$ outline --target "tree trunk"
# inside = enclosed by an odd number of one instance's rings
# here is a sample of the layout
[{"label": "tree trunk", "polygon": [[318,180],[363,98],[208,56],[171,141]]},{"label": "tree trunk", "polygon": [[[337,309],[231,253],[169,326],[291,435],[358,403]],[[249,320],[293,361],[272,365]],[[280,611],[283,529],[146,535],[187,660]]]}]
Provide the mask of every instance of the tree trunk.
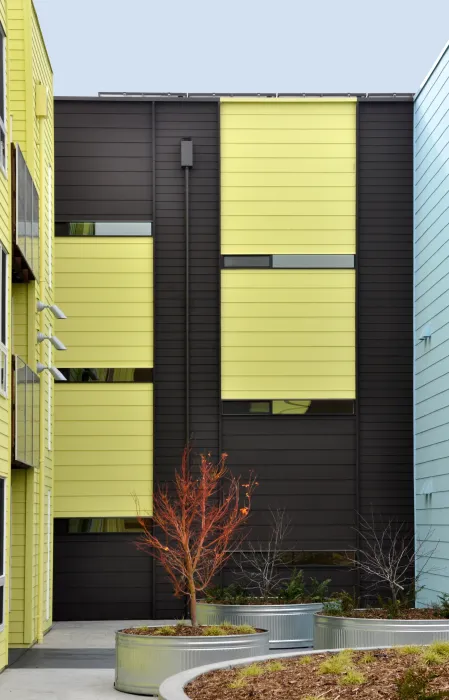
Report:
[{"label": "tree trunk", "polygon": [[190,610],[191,622],[192,626],[197,626],[197,608],[196,591],[193,582],[189,582],[189,586]]}]

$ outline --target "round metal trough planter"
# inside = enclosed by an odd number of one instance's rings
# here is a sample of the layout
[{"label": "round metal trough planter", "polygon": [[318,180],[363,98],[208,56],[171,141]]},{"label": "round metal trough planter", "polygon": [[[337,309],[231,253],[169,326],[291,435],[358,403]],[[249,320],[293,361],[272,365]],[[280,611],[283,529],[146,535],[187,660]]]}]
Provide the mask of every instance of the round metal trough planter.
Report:
[{"label": "round metal trough planter", "polygon": [[349,618],[321,615],[315,615],[314,650],[349,648],[382,647],[404,645],[422,645],[429,644],[435,640],[449,640],[449,620],[445,619],[425,620],[404,620]]},{"label": "round metal trough planter", "polygon": [[198,624],[209,625],[227,622],[238,625],[243,624],[248,624],[254,627],[269,630],[269,649],[307,648],[313,646],[314,620],[314,613],[321,611],[323,607],[322,603],[304,604],[250,605],[234,605],[199,602],[197,606]]},{"label": "round metal trough planter", "polygon": [[267,654],[269,638],[268,631],[261,631],[254,634],[221,636],[193,636],[187,637],[131,635],[118,630],[116,634],[116,663],[115,688],[120,691],[140,695],[158,695],[160,685],[165,678],[175,673],[206,664],[253,656],[257,657]]},{"label": "round metal trough planter", "polygon": [[[190,700],[184,690],[187,685],[201,675],[217,670],[221,670],[244,666],[257,662],[276,660],[299,657],[306,655],[320,654],[326,651],[330,651],[334,652],[337,650],[327,650],[313,651],[310,650],[306,651],[299,651],[280,654],[262,656],[212,664],[194,668],[173,675],[169,677],[161,684],[159,692],[159,700]],[[290,697],[287,692],[286,696]]]}]

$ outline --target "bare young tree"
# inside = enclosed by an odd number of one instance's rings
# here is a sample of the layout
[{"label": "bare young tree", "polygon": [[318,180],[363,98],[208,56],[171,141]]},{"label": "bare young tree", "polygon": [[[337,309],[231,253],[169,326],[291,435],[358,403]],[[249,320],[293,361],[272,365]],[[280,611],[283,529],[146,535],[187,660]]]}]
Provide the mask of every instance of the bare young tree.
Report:
[{"label": "bare young tree", "polygon": [[433,531],[429,531],[425,537],[415,543],[413,530],[408,524],[395,521],[390,519],[386,524],[378,523],[372,513],[370,521],[359,515],[360,526],[353,529],[358,533],[360,541],[354,566],[360,571],[369,589],[375,589],[382,585],[388,588],[392,602],[395,606],[402,595],[412,590],[417,591],[419,581],[424,574],[429,573],[435,570],[429,567],[429,563],[438,545],[432,542]]},{"label": "bare young tree", "polygon": [[285,564],[282,556],[285,550],[283,546],[286,537],[290,530],[290,521],[286,516],[285,510],[278,509],[270,510],[271,530],[269,540],[267,544],[259,542],[255,543],[250,541],[246,544],[245,551],[239,551],[238,556],[234,555],[233,561],[236,568],[237,578],[245,582],[245,588],[249,591],[253,591],[257,597],[266,598],[274,594],[278,586],[285,578],[278,570]]}]

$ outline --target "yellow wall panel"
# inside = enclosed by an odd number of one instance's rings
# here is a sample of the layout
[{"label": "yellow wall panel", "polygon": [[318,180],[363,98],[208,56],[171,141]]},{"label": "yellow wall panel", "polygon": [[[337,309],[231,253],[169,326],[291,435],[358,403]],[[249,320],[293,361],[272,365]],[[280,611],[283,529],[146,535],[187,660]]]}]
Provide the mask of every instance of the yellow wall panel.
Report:
[{"label": "yellow wall panel", "polygon": [[152,496],[153,432],[153,388],[151,384],[57,384],[56,392],[55,450],[56,454],[55,517],[115,517],[136,515],[135,494],[143,511],[151,512]]},{"label": "yellow wall panel", "polygon": [[346,254],[355,252],[355,215],[356,105],[354,100],[255,100],[222,99],[221,106],[221,249],[223,254],[260,254],[329,253]]},{"label": "yellow wall panel", "polygon": [[58,360],[60,366],[77,367],[153,367],[153,239],[123,238],[118,239],[85,237],[81,243],[76,239],[61,238],[56,241],[57,264],[56,285],[58,302],[69,318],[56,323],[57,335],[61,334],[68,349]]},{"label": "yellow wall panel", "polygon": [[351,270],[223,270],[222,275],[222,399],[278,399],[355,398],[355,272]]}]

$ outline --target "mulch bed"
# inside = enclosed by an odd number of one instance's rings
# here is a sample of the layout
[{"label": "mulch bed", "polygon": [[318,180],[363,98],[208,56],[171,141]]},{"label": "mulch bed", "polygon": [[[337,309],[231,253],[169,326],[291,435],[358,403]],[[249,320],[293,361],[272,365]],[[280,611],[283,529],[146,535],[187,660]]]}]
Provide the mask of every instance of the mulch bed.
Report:
[{"label": "mulch bed", "polygon": [[[441,619],[445,619],[439,611],[438,608],[410,608],[401,610],[399,615],[393,617],[387,609],[367,608],[365,609],[356,609],[344,617],[353,618],[376,619],[420,620]],[[319,615],[326,615],[326,613],[316,613]]]},{"label": "mulch bed", "polygon": [[[354,668],[365,676],[365,682],[359,685],[340,685],[343,676],[332,674],[317,674],[317,669],[324,660],[329,658],[330,654],[319,654],[307,657],[309,663],[301,663],[301,657],[290,659],[278,659],[284,670],[266,670],[262,675],[242,677],[238,669],[217,671],[201,676],[186,687],[185,692],[193,700],[252,700],[277,698],[281,700],[305,700],[309,698],[328,700],[394,700],[398,698],[397,682],[409,668],[419,669],[423,663],[418,654],[405,655],[395,650],[380,650],[369,652],[372,659],[364,663],[363,659],[368,652],[354,652],[353,657]],[[424,674],[426,668],[438,673],[438,677],[430,682],[428,689],[434,691],[449,689],[449,660],[436,666],[422,666]],[[260,663],[262,668],[276,661]],[[237,682],[238,687],[229,687]]]},{"label": "mulch bed", "polygon": [[[128,634],[143,636],[168,636],[166,637],[175,636],[179,637],[202,636],[206,636],[204,633],[208,626],[197,626],[193,627],[189,625],[178,625],[173,627],[175,634],[169,635],[160,635],[156,632],[161,628],[155,627],[144,627],[123,629],[122,632]],[[230,629],[226,634],[233,635],[247,634],[247,632],[243,632]],[[259,632],[262,630],[257,630],[255,631]]]}]

